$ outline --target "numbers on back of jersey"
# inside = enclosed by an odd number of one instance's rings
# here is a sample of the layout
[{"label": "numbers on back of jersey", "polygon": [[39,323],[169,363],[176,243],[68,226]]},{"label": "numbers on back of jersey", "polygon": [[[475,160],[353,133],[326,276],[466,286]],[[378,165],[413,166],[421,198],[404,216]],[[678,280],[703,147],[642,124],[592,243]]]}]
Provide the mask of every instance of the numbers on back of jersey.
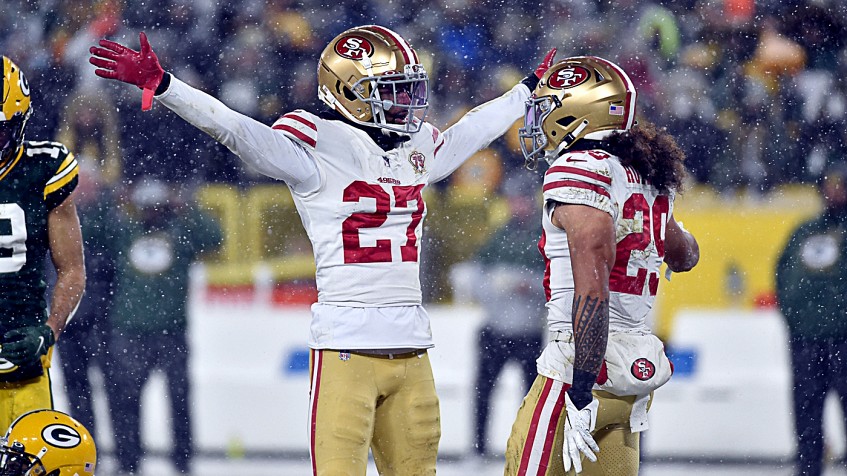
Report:
[{"label": "numbers on back of jersey", "polygon": [[[375,200],[375,212],[355,212],[342,222],[342,240],[345,263],[381,263],[397,261],[408,262],[418,262],[417,229],[423,217],[424,209],[424,202],[421,195],[423,185],[405,186],[391,186],[391,195],[382,186],[361,181],[355,181],[346,187],[343,193],[343,202],[359,202],[363,200]],[[409,221],[405,231],[405,241],[399,248],[399,256],[394,256],[391,239],[387,237],[377,238],[373,246],[362,246],[361,241],[362,231],[368,229],[378,229],[386,224],[390,215],[410,206],[410,202],[416,202],[415,208],[408,216]]]},{"label": "numbers on back of jersey", "polygon": [[24,210],[16,203],[9,203],[7,204],[0,204],[0,274],[5,273],[12,273],[20,271],[23,267],[26,261],[26,244],[27,234],[25,216]]},{"label": "numbers on back of jersey", "polygon": [[664,195],[657,196],[651,206],[644,195],[640,193],[633,193],[622,206],[621,219],[636,222],[641,219],[640,232],[631,232],[618,241],[616,249],[616,259],[610,275],[610,291],[635,295],[643,295],[645,283],[649,284],[649,295],[656,296],[659,282],[659,265],[654,270],[639,265],[634,275],[627,273],[634,254],[640,254],[636,259],[642,263],[648,259],[645,255],[651,242],[654,246],[659,258],[664,259],[664,240],[665,224],[668,218],[670,206],[668,197]]}]

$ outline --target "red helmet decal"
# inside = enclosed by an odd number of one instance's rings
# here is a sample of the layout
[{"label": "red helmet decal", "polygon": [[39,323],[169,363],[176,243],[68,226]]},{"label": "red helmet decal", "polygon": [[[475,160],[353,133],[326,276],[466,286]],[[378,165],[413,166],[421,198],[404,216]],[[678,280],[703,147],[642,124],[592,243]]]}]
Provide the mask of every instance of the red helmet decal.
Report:
[{"label": "red helmet decal", "polygon": [[345,58],[356,60],[361,60],[365,55],[370,56],[374,53],[374,48],[371,42],[361,36],[355,35],[349,35],[342,38],[336,43],[334,48],[336,53]]},{"label": "red helmet decal", "polygon": [[568,89],[580,85],[589,79],[590,75],[589,71],[585,68],[580,66],[566,65],[563,67],[553,72],[550,76],[548,80],[549,87],[556,89]]},{"label": "red helmet decal", "polygon": [[639,358],[633,362],[631,368],[631,372],[634,377],[639,380],[644,381],[648,380],[654,376],[656,370],[654,364],[645,358]]}]

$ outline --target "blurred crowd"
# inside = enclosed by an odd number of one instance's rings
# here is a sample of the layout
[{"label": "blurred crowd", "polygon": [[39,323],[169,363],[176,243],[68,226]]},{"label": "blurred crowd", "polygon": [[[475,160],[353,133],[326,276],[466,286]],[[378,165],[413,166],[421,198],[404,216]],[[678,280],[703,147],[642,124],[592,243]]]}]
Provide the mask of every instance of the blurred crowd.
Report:
[{"label": "blurred crowd", "polygon": [[[233,108],[269,124],[289,109],[314,107],[316,96],[316,61],[325,44],[338,33],[356,24],[376,23],[386,25],[408,38],[424,59],[432,80],[432,106],[428,120],[444,128],[471,106],[497,96],[527,74],[549,48],[558,46],[561,56],[588,54],[605,57],[623,66],[638,84],[640,115],[671,130],[687,153],[692,180],[728,193],[743,191],[762,193],[781,183],[815,181],[829,163],[843,160],[847,146],[847,19],[847,6],[839,0],[554,0],[550,2],[475,0],[325,2],[321,0],[246,0],[240,3],[211,0],[4,0],[0,17],[0,51],[24,67],[34,91],[34,111],[27,137],[63,141],[107,183],[122,184],[143,173],[189,187],[220,181],[245,186],[264,179],[240,165],[233,155],[161,107],[152,109],[157,121],[139,120],[140,91],[96,78],[87,60],[89,46],[104,36],[138,46],[137,31],[146,31],[164,67],[182,79],[213,94]],[[492,145],[509,168],[523,165],[514,139],[504,139]]]}]

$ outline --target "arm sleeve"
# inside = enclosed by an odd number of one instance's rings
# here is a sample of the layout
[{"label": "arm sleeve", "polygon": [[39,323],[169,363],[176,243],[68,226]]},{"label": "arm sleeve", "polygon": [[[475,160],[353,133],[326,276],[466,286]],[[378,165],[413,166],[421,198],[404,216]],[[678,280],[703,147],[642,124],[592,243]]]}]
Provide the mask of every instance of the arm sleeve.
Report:
[{"label": "arm sleeve", "polygon": [[520,83],[505,94],[473,109],[463,116],[457,123],[445,130],[441,137],[440,143],[436,144],[436,150],[434,164],[431,170],[432,182],[436,182],[445,178],[453,172],[475,153],[488,145],[494,140],[504,134],[511,126],[523,114],[526,100],[529,96],[530,92],[526,85]]},{"label": "arm sleeve", "polygon": [[170,83],[166,91],[156,97],[160,102],[191,124],[203,131],[235,153],[242,161],[264,175],[284,181],[298,192],[307,192],[319,188],[320,176],[314,159],[302,146],[270,127],[231,109],[215,98],[186,84],[171,75]]}]

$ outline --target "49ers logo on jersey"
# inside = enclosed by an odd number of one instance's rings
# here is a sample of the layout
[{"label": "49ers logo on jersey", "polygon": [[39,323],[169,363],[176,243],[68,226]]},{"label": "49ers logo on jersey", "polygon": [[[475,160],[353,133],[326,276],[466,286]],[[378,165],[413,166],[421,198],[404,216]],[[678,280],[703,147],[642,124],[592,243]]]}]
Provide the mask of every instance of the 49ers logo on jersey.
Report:
[{"label": "49ers logo on jersey", "polygon": [[412,165],[414,169],[416,174],[421,174],[425,172],[425,156],[421,153],[417,151],[413,151],[409,158],[409,161]]},{"label": "49ers logo on jersey", "polygon": [[640,358],[633,362],[631,368],[631,372],[634,377],[639,380],[644,381],[648,380],[654,376],[656,371],[655,365],[646,358]]},{"label": "49ers logo on jersey", "polygon": [[549,87],[556,89],[568,89],[580,85],[589,79],[590,75],[588,70],[580,66],[567,66],[551,74],[548,80]]},{"label": "49ers logo on jersey", "polygon": [[366,39],[360,36],[345,36],[336,43],[334,48],[336,53],[345,58],[356,60],[360,60],[365,56],[371,56],[374,51],[373,45]]}]

